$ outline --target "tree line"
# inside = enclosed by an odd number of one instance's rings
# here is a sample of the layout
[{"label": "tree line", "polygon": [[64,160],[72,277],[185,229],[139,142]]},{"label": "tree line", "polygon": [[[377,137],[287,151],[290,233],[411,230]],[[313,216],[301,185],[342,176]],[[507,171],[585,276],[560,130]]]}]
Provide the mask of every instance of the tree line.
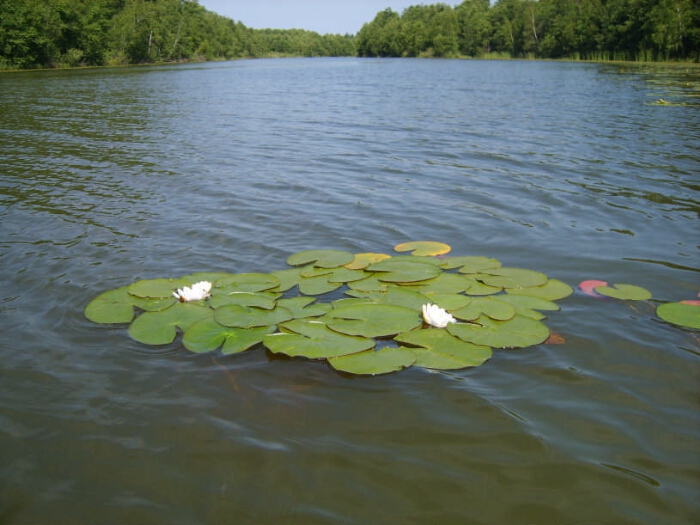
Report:
[{"label": "tree line", "polygon": [[466,0],[453,8],[444,3],[410,6],[401,15],[389,9],[379,12],[372,22],[365,24],[356,36],[356,48],[358,56],[399,56],[474,57],[493,56],[579,59],[584,60],[700,60],[700,0],[497,0],[492,6],[488,0]]},{"label": "tree line", "polygon": [[381,11],[355,35],[325,35],[303,30],[255,29],[207,10],[195,0],[0,0],[0,69],[113,65],[181,61],[198,61],[270,56],[347,56],[522,57],[618,60],[700,60],[700,0],[497,0],[492,6],[489,0],[466,0],[453,7],[444,3],[410,6],[400,14],[389,9]]},{"label": "tree line", "polygon": [[94,66],[183,61],[198,61],[270,56],[355,56],[353,35],[321,35],[313,31],[264,29],[256,30],[207,10],[195,0],[0,0],[0,69],[21,68]]}]

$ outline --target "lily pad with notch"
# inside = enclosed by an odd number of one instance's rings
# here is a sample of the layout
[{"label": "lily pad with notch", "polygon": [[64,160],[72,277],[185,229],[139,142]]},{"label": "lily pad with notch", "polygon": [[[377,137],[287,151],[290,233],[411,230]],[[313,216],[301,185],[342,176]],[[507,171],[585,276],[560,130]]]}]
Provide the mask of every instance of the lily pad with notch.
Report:
[{"label": "lily pad with notch", "polygon": [[413,283],[423,281],[434,278],[441,274],[442,270],[436,265],[428,262],[417,260],[409,260],[396,258],[392,258],[370,265],[366,270],[376,272],[376,278],[380,281],[394,283]]},{"label": "lily pad with notch", "polygon": [[445,330],[432,328],[415,330],[400,334],[393,339],[397,342],[410,345],[417,359],[413,366],[433,369],[448,370],[479,366],[492,357],[492,350],[489,346],[478,345],[464,341],[450,334]]},{"label": "lily pad with notch", "polygon": [[283,354],[292,357],[305,357],[311,359],[325,359],[364,351],[373,348],[375,343],[372,339],[345,335],[329,329],[324,323],[316,319],[296,319],[285,323],[280,326],[281,332],[267,335],[263,337],[263,343],[272,353]]},{"label": "lily pad with notch", "polygon": [[626,284],[614,284],[611,286],[598,286],[594,288],[594,291],[600,295],[620,300],[625,300],[642,301],[651,299],[652,295],[649,291],[644,288],[638,286]]},{"label": "lily pad with notch", "polygon": [[414,353],[408,349],[391,347],[386,346],[378,350],[370,350],[343,356],[331,358],[328,361],[333,368],[339,371],[356,375],[377,375],[395,372],[411,366],[416,361],[416,357]]},{"label": "lily pad with notch", "polygon": [[214,312],[211,308],[195,303],[183,303],[177,302],[167,309],[157,312],[146,312],[137,317],[128,328],[128,332],[132,338],[142,343],[150,345],[163,345],[172,343],[177,335],[178,328],[184,332],[192,325],[200,320],[212,317]]},{"label": "lily pad with notch", "polygon": [[352,253],[338,250],[320,250],[307,250],[296,253],[292,255],[287,259],[287,263],[291,266],[297,266],[311,264],[316,267],[327,268],[334,268],[351,263],[355,257]]},{"label": "lily pad with notch", "polygon": [[264,336],[275,331],[276,326],[267,326],[251,328],[234,328],[223,326],[212,318],[206,318],[191,325],[183,334],[183,345],[190,351],[197,353],[206,353],[222,347],[222,354],[227,355],[243,352],[262,342]]},{"label": "lily pad with notch", "polygon": [[517,315],[507,321],[498,321],[483,315],[473,323],[458,323],[448,325],[447,331],[460,339],[479,345],[489,346],[495,348],[522,348],[542,343],[550,336],[550,330],[541,322],[521,315]]},{"label": "lily pad with notch", "polygon": [[322,319],[334,331],[349,335],[361,336],[369,338],[390,336],[419,327],[423,322],[417,311],[406,307],[389,304],[369,303],[337,308],[328,312]]},{"label": "lily pad with notch", "polygon": [[407,242],[399,244],[394,247],[395,251],[402,252],[410,251],[415,256],[432,256],[445,254],[451,252],[451,247],[445,243],[430,241],[415,241],[411,242]]},{"label": "lily pad with notch", "polygon": [[291,311],[285,307],[277,306],[273,309],[264,309],[239,305],[235,304],[221,306],[214,311],[214,319],[221,324],[228,327],[237,328],[251,328],[265,326],[273,326],[293,318]]},{"label": "lily pad with notch", "polygon": [[569,296],[573,293],[573,288],[567,284],[557,279],[549,279],[544,285],[518,289],[516,288],[507,289],[506,293],[514,295],[527,295],[551,301],[559,300]]}]

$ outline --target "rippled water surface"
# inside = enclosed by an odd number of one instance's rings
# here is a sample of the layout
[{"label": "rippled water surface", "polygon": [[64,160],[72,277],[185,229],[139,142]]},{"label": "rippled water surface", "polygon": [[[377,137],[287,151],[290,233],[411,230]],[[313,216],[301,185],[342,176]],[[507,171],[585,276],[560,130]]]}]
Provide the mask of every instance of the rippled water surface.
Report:
[{"label": "rippled water surface", "polygon": [[[654,307],[662,302],[697,298],[700,287],[700,106],[700,76],[698,68],[523,62],[408,60],[311,59],[249,61],[169,67],[16,73],[0,75],[0,520],[6,523],[329,523],[687,524],[700,522],[700,335],[660,321]],[[482,367],[446,373],[413,370],[371,378],[348,378],[321,363],[272,357],[260,346],[238,356],[191,355],[178,340],[167,347],[146,347],[131,340],[124,327],[100,326],[86,320],[82,309],[98,293],[145,278],[177,276],[197,271],[266,272],[284,268],[289,254],[312,248],[389,252],[399,242],[425,239],[449,242],[453,254],[494,256],[506,265],[537,270],[575,286],[585,278],[640,285],[652,291],[653,301],[634,303],[598,300],[576,291],[544,322],[567,342],[499,352]]]}]

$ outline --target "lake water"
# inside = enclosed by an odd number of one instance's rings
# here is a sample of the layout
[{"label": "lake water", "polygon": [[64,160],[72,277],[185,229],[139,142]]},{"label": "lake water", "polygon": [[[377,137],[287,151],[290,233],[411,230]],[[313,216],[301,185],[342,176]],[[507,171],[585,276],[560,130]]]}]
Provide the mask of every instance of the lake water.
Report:
[{"label": "lake water", "polygon": [[[660,321],[654,307],[663,302],[697,298],[700,287],[700,71],[697,67],[499,61],[348,59],[284,59],[134,68],[0,74],[0,519],[3,523],[340,524],[681,524],[700,523],[700,334]],[[544,322],[566,342],[498,352],[480,368],[434,373],[413,369],[384,376],[350,378],[317,361],[274,358],[260,346],[236,356],[190,354],[179,340],[166,347],[147,347],[130,339],[124,326],[100,326],[85,319],[83,309],[99,293],[146,278],[174,277],[198,271],[267,272],[285,268],[289,254],[313,248],[392,253],[394,244],[414,240],[437,240],[452,245],[452,254],[496,257],[505,265],[542,271],[577,288]],[[653,292],[652,302],[601,301],[582,293],[576,286],[586,278],[639,285]]]}]

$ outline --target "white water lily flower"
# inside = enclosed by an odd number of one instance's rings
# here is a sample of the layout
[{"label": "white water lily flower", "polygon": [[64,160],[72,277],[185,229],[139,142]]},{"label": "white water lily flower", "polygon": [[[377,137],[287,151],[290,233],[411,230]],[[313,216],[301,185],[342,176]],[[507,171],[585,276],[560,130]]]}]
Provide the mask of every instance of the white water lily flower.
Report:
[{"label": "white water lily flower", "polygon": [[456,323],[455,318],[445,310],[434,304],[424,304],[422,307],[423,320],[430,325],[437,328],[445,328],[450,323]]},{"label": "white water lily flower", "polygon": [[210,292],[212,285],[209,281],[202,281],[192,285],[191,287],[184,287],[173,292],[173,296],[181,302],[197,301],[205,299],[210,296]]}]

